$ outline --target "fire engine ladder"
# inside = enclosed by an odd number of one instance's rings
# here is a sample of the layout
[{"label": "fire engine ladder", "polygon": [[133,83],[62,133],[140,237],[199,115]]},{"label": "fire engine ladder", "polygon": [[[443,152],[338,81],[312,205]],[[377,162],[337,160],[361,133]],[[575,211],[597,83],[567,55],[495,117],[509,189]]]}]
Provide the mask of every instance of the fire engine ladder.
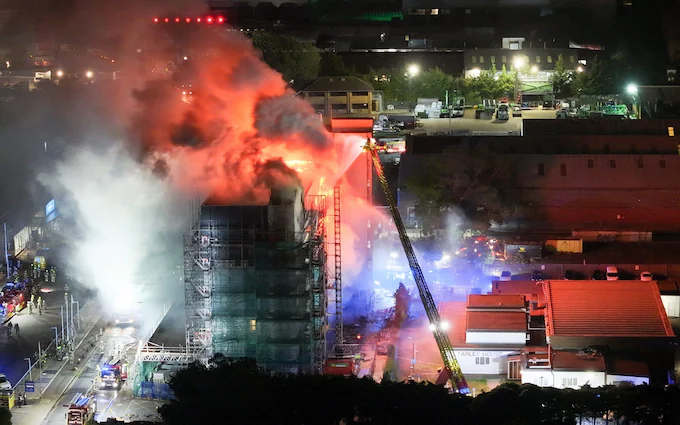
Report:
[{"label": "fire engine ladder", "polygon": [[390,190],[376,147],[369,139],[364,147],[371,155],[376,173],[388,202],[390,211],[397,230],[411,270],[432,329],[434,337],[445,365],[436,384],[443,384],[449,379],[460,394],[469,394],[470,390],[457,360],[448,335],[441,325],[441,320],[436,305],[430,292],[407,233],[402,219]]}]

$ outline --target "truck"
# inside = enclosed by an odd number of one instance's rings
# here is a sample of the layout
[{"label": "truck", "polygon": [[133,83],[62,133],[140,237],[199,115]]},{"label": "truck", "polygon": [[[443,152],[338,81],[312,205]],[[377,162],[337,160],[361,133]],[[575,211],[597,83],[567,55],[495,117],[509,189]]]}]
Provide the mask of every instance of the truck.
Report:
[{"label": "truck", "polygon": [[66,425],[84,425],[93,419],[96,409],[96,396],[86,396],[81,393],[77,393],[71,401],[66,416]]},{"label": "truck", "polygon": [[352,357],[347,357],[343,358],[330,358],[325,361],[323,367],[323,375],[342,376],[348,377],[352,376],[356,376],[358,372],[358,368],[357,361]]},{"label": "truck", "polygon": [[128,368],[126,363],[121,360],[111,361],[105,363],[100,369],[101,385],[103,389],[119,389],[122,384],[126,381]]}]

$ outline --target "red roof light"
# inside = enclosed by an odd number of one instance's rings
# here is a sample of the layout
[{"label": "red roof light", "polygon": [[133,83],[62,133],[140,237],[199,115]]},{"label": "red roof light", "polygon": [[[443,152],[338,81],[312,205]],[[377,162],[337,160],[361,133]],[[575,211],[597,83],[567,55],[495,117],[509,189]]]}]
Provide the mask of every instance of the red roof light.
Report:
[{"label": "red roof light", "polygon": [[213,18],[211,17],[207,17],[207,19],[206,19],[208,23],[212,23],[213,22]]},{"label": "red roof light", "polygon": [[191,22],[191,18],[186,17],[188,18],[185,19],[187,23],[190,23]]},{"label": "red roof light", "polygon": [[179,18],[175,18],[175,22],[180,22],[180,19]]},{"label": "red roof light", "polygon": [[154,22],[156,23],[159,22],[159,18],[154,18],[153,21]]},{"label": "red roof light", "polygon": [[201,22],[201,18],[200,17],[195,20],[200,23]]},{"label": "red roof light", "polygon": [[223,23],[224,22],[224,18],[220,16],[219,18],[218,16],[218,21],[219,23]]},{"label": "red roof light", "polygon": [[165,18],[164,21],[164,22],[168,23],[166,22],[169,22],[169,18]]}]

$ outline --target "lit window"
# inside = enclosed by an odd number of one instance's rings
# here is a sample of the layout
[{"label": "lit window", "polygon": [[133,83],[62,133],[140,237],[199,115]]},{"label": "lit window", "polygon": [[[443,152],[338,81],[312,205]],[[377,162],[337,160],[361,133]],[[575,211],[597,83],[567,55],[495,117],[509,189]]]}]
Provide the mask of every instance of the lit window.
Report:
[{"label": "lit window", "polygon": [[495,61],[495,56],[490,56],[490,62],[494,64],[495,64],[496,60]]},{"label": "lit window", "polygon": [[541,58],[540,56],[536,56],[536,63],[541,63]]},{"label": "lit window", "polygon": [[471,59],[472,63],[475,64],[477,63],[477,58],[476,56],[472,56]]},{"label": "lit window", "polygon": [[668,134],[670,137],[674,137],[674,127],[668,127]]},{"label": "lit window", "polygon": [[250,320],[250,330],[252,331],[256,331],[257,323],[255,319],[251,319],[253,320]]},{"label": "lit window", "polygon": [[547,61],[548,63],[552,63],[553,59],[552,61],[552,56],[547,56]]},{"label": "lit window", "polygon": [[484,56],[479,56],[479,63],[482,64],[484,63]]},{"label": "lit window", "polygon": [[431,15],[438,15],[439,13],[439,9],[431,9]]}]

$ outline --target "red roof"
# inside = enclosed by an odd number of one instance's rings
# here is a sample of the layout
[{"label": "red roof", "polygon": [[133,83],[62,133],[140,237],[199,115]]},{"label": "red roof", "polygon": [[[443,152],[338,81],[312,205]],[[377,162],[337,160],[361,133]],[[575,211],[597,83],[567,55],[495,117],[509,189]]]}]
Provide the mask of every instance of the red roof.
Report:
[{"label": "red roof", "polygon": [[523,294],[525,295],[542,294],[542,287],[540,282],[528,281],[492,281],[492,294]]},{"label": "red roof", "polygon": [[626,376],[645,377],[649,377],[650,375],[648,366],[646,362],[642,361],[618,358],[611,358],[608,362],[608,374]]},{"label": "red roof", "polygon": [[660,292],[666,294],[674,294],[679,292],[678,285],[677,287],[676,282],[670,281],[658,281],[656,282]]},{"label": "red roof", "polygon": [[606,371],[604,355],[600,354],[592,354],[592,355],[569,351],[553,351],[552,364],[554,370],[568,370],[591,371]]},{"label": "red roof", "polygon": [[468,311],[466,321],[466,331],[506,331],[527,332],[527,313],[519,311]]},{"label": "red roof", "polygon": [[546,335],[562,337],[674,337],[673,332],[662,303],[656,282],[623,281],[545,281],[544,288],[547,300],[546,325]]},{"label": "red roof", "polygon": [[473,294],[468,296],[467,308],[492,309],[521,309],[525,307],[525,296],[516,294],[500,295],[483,295]]}]

